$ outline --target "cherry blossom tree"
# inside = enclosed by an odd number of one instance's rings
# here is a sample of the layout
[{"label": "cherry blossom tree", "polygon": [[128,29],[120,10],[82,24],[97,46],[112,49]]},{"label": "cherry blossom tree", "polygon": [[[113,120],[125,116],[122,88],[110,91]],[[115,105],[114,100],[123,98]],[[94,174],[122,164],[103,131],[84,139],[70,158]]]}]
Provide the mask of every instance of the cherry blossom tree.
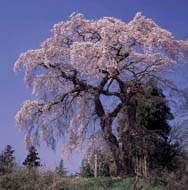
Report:
[{"label": "cherry blossom tree", "polygon": [[25,70],[24,82],[32,89],[36,99],[25,101],[22,107],[16,116],[17,125],[26,132],[25,140],[27,144],[36,143],[41,138],[54,148],[57,139],[64,136],[67,141],[66,147],[71,150],[81,146],[84,142],[101,134],[111,150],[118,171],[123,167],[121,161],[121,147],[118,138],[114,129],[115,121],[118,115],[126,105],[128,109],[129,126],[134,128],[136,117],[134,97],[137,93],[142,93],[142,88],[147,81],[152,78],[169,87],[177,89],[165,75],[166,73],[173,74],[169,68],[173,65],[185,62],[188,51],[188,41],[184,40],[175,40],[172,34],[168,31],[159,27],[155,22],[150,19],[145,18],[141,13],[137,13],[133,20],[127,23],[112,17],[105,17],[98,20],[87,20],[80,14],[72,14],[69,21],[57,23],[53,28],[53,36],[45,41],[40,49],[32,50],[22,53],[16,62],[14,67],[15,73],[23,66]]}]

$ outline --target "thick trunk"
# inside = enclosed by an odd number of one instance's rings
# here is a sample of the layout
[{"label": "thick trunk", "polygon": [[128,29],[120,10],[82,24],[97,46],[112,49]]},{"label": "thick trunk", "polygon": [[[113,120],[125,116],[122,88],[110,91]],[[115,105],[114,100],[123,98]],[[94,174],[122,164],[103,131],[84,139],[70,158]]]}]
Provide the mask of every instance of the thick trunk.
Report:
[{"label": "thick trunk", "polygon": [[124,138],[122,140],[122,152],[124,164],[126,168],[126,174],[128,175],[132,175],[134,172],[132,160],[132,147],[133,149],[132,144],[133,142],[131,130],[129,129],[125,131],[123,135]]},{"label": "thick trunk", "polygon": [[135,100],[131,100],[133,101],[130,101],[127,108],[128,122],[128,127],[131,128],[135,128],[136,126],[136,115],[137,101]]},{"label": "thick trunk", "polygon": [[134,166],[132,153],[133,151],[134,138],[134,134],[136,129],[136,108],[137,104],[136,100],[131,100],[133,101],[130,101],[127,107],[128,126],[127,130],[126,131],[125,129],[122,135],[123,138],[121,139],[122,141],[122,152],[124,163],[126,170],[126,174],[130,175],[134,174]]},{"label": "thick trunk", "polygon": [[111,151],[114,161],[115,165],[115,169],[114,174],[116,176],[125,174],[124,173],[124,166],[122,161],[121,152],[119,145],[119,143],[116,137],[112,132],[112,120],[110,118],[106,118],[101,120],[101,125],[105,141],[109,147]]},{"label": "thick trunk", "polygon": [[118,176],[123,174],[124,168],[122,162],[121,150],[119,146],[119,143],[115,135],[113,134],[112,129],[112,125],[113,119],[117,114],[119,109],[121,109],[121,106],[117,106],[112,113],[108,114],[105,114],[103,107],[103,106],[100,100],[99,96],[98,94],[95,98],[95,109],[96,113],[100,119],[100,123],[104,138],[104,139],[106,143],[110,149],[113,157],[113,161],[115,165],[115,168],[114,175]]},{"label": "thick trunk", "polygon": [[129,128],[124,135],[125,135],[125,138],[122,143],[123,144],[122,149],[123,154],[124,156],[125,166],[127,166],[127,174],[132,175],[137,175],[141,177],[141,176],[146,178],[149,177],[149,166],[150,158],[151,160],[150,154],[152,154],[149,147],[151,146],[152,148],[152,143],[151,145],[144,139],[147,134],[145,133],[144,129],[137,127],[139,128]]},{"label": "thick trunk", "polygon": [[[133,167],[131,153],[132,149],[132,145],[130,144],[132,140],[132,136],[130,136],[127,134],[124,135],[125,139],[129,138],[128,142],[127,140],[126,140],[122,142],[122,147],[120,147],[119,143],[115,135],[113,134],[112,129],[113,116],[109,114],[108,117],[105,113],[99,97],[96,96],[95,103],[95,107],[97,115],[100,117],[101,122],[100,122],[103,133],[104,139],[111,151],[115,165],[115,168],[114,175],[121,175],[132,174],[133,172]],[[129,129],[135,129],[136,125],[136,101],[134,100],[129,103],[128,108],[128,119]],[[118,106],[117,109],[119,109]],[[126,143],[129,142],[128,144]]]}]

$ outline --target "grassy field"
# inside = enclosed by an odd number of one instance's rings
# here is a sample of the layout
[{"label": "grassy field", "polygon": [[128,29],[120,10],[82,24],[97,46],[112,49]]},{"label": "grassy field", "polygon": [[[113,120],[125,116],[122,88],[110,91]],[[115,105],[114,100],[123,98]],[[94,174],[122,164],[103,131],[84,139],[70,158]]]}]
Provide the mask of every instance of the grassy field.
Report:
[{"label": "grassy field", "polygon": [[[66,177],[62,177],[53,173],[53,172],[46,173],[38,172],[32,172],[34,173],[24,171],[20,171],[2,176],[0,176],[0,190],[135,190],[133,186],[135,179],[133,178],[110,178],[108,177],[90,178]],[[140,179],[137,184],[137,190],[164,190],[164,187],[158,182],[147,180]]]},{"label": "grassy field", "polygon": [[[123,179],[117,178],[93,178],[68,178],[70,179],[65,179],[63,184],[62,185],[62,190],[133,190],[134,178],[127,178]],[[162,186],[157,183],[145,180],[140,180],[137,185],[138,190],[139,189],[146,190],[161,190],[163,189]]]}]

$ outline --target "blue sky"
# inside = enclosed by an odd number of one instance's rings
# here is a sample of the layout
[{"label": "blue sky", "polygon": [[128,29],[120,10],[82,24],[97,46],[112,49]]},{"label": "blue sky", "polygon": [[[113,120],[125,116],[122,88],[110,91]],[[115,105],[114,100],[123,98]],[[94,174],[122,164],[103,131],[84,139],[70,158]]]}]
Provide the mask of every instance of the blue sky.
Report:
[{"label": "blue sky", "polygon": [[[67,20],[69,16],[72,12],[79,12],[84,14],[86,18],[93,19],[97,19],[104,16],[111,16],[119,18],[127,22],[132,19],[136,12],[140,11],[147,17],[151,18],[162,27],[172,32],[177,39],[184,39],[188,38],[188,13],[187,9],[188,5],[188,0],[115,0],[35,0],[0,0],[0,89],[0,143],[0,150],[2,150],[5,145],[10,144],[16,151],[17,160],[21,163],[25,157],[26,152],[24,148],[23,139],[23,133],[20,132],[16,126],[14,117],[16,113],[22,105],[24,100],[31,98],[31,91],[25,87],[22,79],[23,73],[16,75],[13,71],[13,66],[20,53],[30,49],[35,49],[40,47],[41,42],[51,35],[50,29],[52,28],[53,24],[63,20]],[[59,146],[56,152],[51,151],[43,145],[39,150],[42,161],[46,163],[47,167],[52,168],[57,164],[60,158],[61,146]],[[81,156],[74,156],[73,162],[66,162],[68,167],[72,172],[79,168],[78,164]]]}]

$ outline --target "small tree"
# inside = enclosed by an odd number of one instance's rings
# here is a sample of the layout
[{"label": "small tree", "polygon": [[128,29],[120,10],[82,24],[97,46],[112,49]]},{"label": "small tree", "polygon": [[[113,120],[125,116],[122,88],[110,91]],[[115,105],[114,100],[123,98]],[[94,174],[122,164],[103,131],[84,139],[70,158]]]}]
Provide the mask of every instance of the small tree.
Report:
[{"label": "small tree", "polygon": [[62,158],[59,163],[59,166],[56,167],[56,173],[57,173],[62,176],[66,176],[68,172],[66,168],[64,166],[64,162]]},{"label": "small tree", "polygon": [[29,152],[24,162],[23,161],[23,165],[27,167],[29,169],[33,168],[37,168],[37,167],[41,166],[40,159],[37,152],[36,148],[33,146],[32,145],[29,149]]},{"label": "small tree", "polygon": [[15,152],[10,145],[7,145],[0,155],[0,173],[4,173],[12,171],[12,170],[16,163],[15,161],[14,152]]},{"label": "small tree", "polygon": [[90,168],[94,175],[96,171],[97,176],[107,176],[114,175],[113,160],[113,158],[111,152],[109,148],[102,138],[103,137],[98,137],[97,140],[97,142],[95,141],[88,145],[88,148],[84,156],[84,164]]},{"label": "small tree", "polygon": [[80,173],[82,177],[93,177],[94,176],[94,172],[89,163],[86,159],[83,159],[82,162],[80,170]]}]

